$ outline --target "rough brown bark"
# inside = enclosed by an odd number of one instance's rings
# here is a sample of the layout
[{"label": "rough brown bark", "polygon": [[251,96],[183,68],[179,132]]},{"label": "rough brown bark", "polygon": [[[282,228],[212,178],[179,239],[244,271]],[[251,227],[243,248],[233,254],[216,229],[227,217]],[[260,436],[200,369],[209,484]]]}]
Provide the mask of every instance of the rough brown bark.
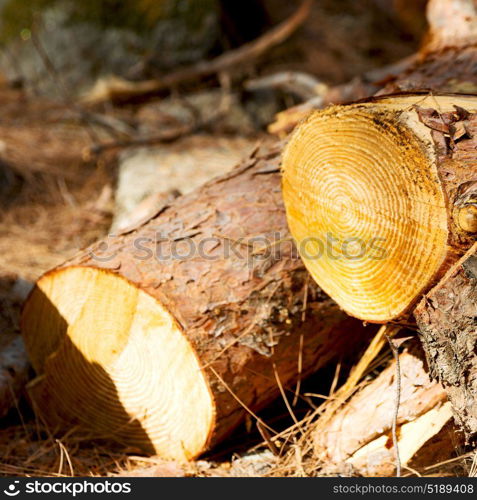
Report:
[{"label": "rough brown bark", "polygon": [[[284,387],[292,388],[298,379],[317,369],[333,358],[354,350],[368,334],[360,323],[349,318],[310,280],[290,241],[281,196],[279,166],[279,148],[260,155],[253,155],[230,173],[209,183],[189,195],[180,198],[143,226],[114,238],[99,242],[60,267],[49,272],[42,280],[74,267],[101,269],[125,279],[157,300],[170,312],[196,353],[213,397],[215,408],[215,424],[208,438],[208,446],[212,446],[229,434],[245,417],[244,405],[253,411],[261,408],[279,395],[277,376]],[[40,321],[53,314],[37,287],[26,304],[23,316],[23,330],[34,369],[41,375],[35,404],[47,413],[58,412],[61,421],[76,422],[93,432],[99,423],[79,414],[73,401],[68,410],[61,400],[70,397],[49,379],[49,375],[60,363],[66,381],[76,373],[68,364],[68,353],[63,347],[65,340],[65,326],[60,324],[56,333],[42,333],[35,320],[38,306],[45,312]],[[205,240],[205,255],[194,254],[180,259],[169,258],[174,247],[183,256],[193,247],[197,248]],[[120,441],[139,443],[128,437],[129,415],[124,415],[123,426],[114,434]],[[165,258],[155,258],[149,253],[157,240],[157,249]],[[84,394],[76,394],[76,398],[95,398],[86,387]],[[157,451],[144,441],[140,444],[148,451]],[[138,241],[142,243],[141,251],[135,245]]]},{"label": "rough brown bark", "polygon": [[477,437],[477,388],[476,384],[477,368],[477,360],[475,354],[477,339],[477,248],[474,246],[449,272],[444,280],[428,293],[416,308],[415,315],[420,331],[420,336],[424,346],[429,364],[431,377],[440,381],[444,386],[453,405],[455,417],[470,441]]},{"label": "rough brown bark", "polygon": [[477,93],[476,74],[477,50],[477,2],[473,0],[430,0],[427,9],[427,14],[429,29],[421,49],[413,64],[405,70],[399,73],[380,90],[378,94],[389,94],[397,92],[424,91],[448,93]]}]

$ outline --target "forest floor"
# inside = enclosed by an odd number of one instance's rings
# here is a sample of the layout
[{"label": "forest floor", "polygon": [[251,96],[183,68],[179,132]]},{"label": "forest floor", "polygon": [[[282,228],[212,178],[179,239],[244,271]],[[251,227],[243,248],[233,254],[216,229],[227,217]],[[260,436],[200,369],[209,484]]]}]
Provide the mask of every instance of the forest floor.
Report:
[{"label": "forest floor", "polygon": [[[100,142],[111,139],[111,134],[82,115],[82,111],[72,102],[58,102],[44,97],[34,96],[3,82],[0,86],[0,300],[0,349],[19,333],[19,317],[26,288],[43,273],[67,259],[108,232],[115,214],[115,195],[118,184],[118,167],[124,147],[96,154],[93,149]],[[174,476],[195,475],[266,475],[278,460],[264,446],[258,433],[245,426],[222,448],[203,461],[185,466],[140,456],[140,450],[125,450],[108,442],[87,441],[77,435],[74,429],[61,436],[51,434],[46,424],[37,420],[26,399],[22,398],[6,417],[0,420],[0,475],[82,475],[149,474]],[[314,8],[302,31],[282,46],[274,49],[261,64],[264,72],[288,70],[304,71],[331,83],[345,82],[360,74],[405,57],[415,51],[423,17],[404,12],[401,20],[391,19],[384,9],[378,10],[379,1],[356,2],[348,0],[337,9],[335,1],[324,1]],[[221,144],[221,155],[207,175],[211,177],[232,166],[231,161],[247,151],[259,140],[267,140],[263,125],[254,124],[246,130],[232,130],[219,121],[213,127],[197,132],[189,145],[191,155],[208,148],[212,139]],[[127,107],[102,109],[101,113],[123,123],[147,126],[152,130],[162,126],[156,102]],[[203,172],[175,174],[175,183],[191,186],[203,181]],[[273,22],[278,22],[290,12],[289,2],[278,0],[270,10]],[[280,421],[284,430],[290,421],[282,404],[266,411],[266,417]],[[232,460],[234,454],[258,446],[262,453],[240,461]],[[185,146],[175,147],[173,143],[160,146],[170,155],[177,155]],[[334,375],[332,371],[324,377],[323,385],[331,385]],[[465,475],[469,461],[457,465]],[[303,417],[311,408],[300,408]],[[406,22],[406,16],[416,20],[411,23]],[[211,90],[203,86],[197,90]]]}]

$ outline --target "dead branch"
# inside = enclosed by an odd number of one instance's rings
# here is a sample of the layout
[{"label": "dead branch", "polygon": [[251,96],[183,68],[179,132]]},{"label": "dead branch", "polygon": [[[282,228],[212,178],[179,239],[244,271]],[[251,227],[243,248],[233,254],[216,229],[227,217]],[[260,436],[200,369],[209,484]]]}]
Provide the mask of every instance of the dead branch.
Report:
[{"label": "dead branch", "polygon": [[282,111],[275,116],[275,121],[268,126],[268,132],[281,138],[285,137],[289,133],[294,129],[299,122],[313,110],[322,109],[330,104],[343,104],[369,97],[376,93],[388,80],[392,79],[397,75],[405,71],[414,64],[418,57],[417,53],[387,66],[369,71],[360,77],[354,79],[349,82],[331,87],[327,87],[323,84],[314,87],[315,94],[310,97],[302,103]]},{"label": "dead branch", "polygon": [[328,90],[328,86],[313,76],[306,73],[293,71],[285,71],[259,78],[249,80],[244,83],[245,90],[253,91],[265,89],[283,89],[284,91],[292,93],[304,99],[310,99],[317,96],[323,96]]},{"label": "dead branch", "polygon": [[156,95],[160,92],[203,77],[227,71],[231,71],[257,58],[275,46],[282,43],[292,35],[296,30],[307,18],[312,4],[312,0],[305,0],[293,15],[257,39],[238,48],[227,52],[211,60],[199,62],[159,78],[140,82],[133,82],[116,77],[99,81],[82,101],[91,104],[96,104],[107,101],[118,103],[130,102],[136,99],[142,99]]}]

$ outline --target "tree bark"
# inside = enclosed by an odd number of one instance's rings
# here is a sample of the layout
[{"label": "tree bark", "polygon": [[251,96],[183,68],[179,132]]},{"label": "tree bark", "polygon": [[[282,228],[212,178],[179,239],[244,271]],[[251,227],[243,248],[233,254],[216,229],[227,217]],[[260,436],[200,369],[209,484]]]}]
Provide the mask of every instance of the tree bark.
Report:
[{"label": "tree bark", "polygon": [[29,389],[34,404],[50,425],[78,425],[95,436],[109,437],[168,458],[191,459],[225,438],[251,412],[257,411],[285,391],[293,390],[297,380],[318,369],[331,359],[355,350],[368,335],[360,323],[351,319],[309,279],[289,237],[280,191],[279,148],[259,155],[254,154],[233,171],[178,199],[147,223],[124,234],[100,242],[40,278],[25,307],[21,326],[33,366],[39,376]]},{"label": "tree bark", "polygon": [[475,355],[477,340],[477,249],[475,244],[458,263],[452,268],[444,279],[424,297],[417,307],[414,314],[417,321],[430,368],[430,374],[432,378],[440,381],[446,389],[454,410],[455,418],[464,431],[469,441],[474,441],[477,436],[477,388],[476,384],[477,368],[477,359]]}]

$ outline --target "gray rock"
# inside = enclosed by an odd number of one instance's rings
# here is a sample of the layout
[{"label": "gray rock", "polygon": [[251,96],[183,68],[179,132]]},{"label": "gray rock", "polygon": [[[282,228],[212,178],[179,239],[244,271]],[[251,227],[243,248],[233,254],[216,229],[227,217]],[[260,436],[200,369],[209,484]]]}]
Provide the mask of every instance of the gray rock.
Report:
[{"label": "gray rock", "polygon": [[242,137],[226,137],[203,135],[197,135],[184,138],[172,144],[164,145],[152,148],[140,148],[126,151],[120,156],[118,183],[115,198],[115,213],[111,230],[114,232],[130,226],[132,222],[144,217],[143,208],[150,200],[152,205],[158,194],[178,191],[183,194],[190,192],[212,178],[226,172],[236,165],[245,156],[251,152],[256,143],[255,139],[246,139]]}]

